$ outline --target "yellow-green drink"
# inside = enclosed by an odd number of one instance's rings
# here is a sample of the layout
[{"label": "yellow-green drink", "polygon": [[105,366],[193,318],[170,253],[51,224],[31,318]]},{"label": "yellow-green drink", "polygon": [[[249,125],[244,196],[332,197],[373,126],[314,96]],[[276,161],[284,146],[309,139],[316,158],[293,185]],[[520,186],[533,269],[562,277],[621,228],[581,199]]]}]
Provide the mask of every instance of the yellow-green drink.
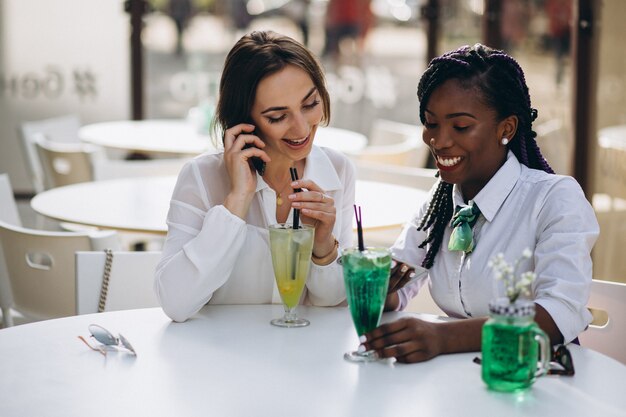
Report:
[{"label": "yellow-green drink", "polygon": [[283,318],[271,320],[272,324],[283,327],[300,327],[308,325],[309,321],[297,317],[294,310],[298,304],[309,273],[314,235],[314,228],[302,225],[297,229],[293,229],[291,224],[277,224],[269,227],[271,254],[275,277],[278,289],[285,308],[285,314]]},{"label": "yellow-green drink", "polygon": [[[391,263],[391,255],[388,248],[374,248],[368,247],[362,252],[355,248],[348,248],[342,251],[342,260],[347,300],[356,330],[359,336],[372,330],[379,324],[387,294]],[[346,359],[353,361],[364,361],[375,360],[371,353],[350,352],[345,355]]]}]

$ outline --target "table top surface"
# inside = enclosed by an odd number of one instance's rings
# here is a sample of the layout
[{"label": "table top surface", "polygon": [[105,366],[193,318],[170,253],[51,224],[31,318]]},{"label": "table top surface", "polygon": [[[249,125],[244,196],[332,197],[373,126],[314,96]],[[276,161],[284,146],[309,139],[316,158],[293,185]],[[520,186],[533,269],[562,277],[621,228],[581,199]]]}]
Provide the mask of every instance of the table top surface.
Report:
[{"label": "table top surface", "polygon": [[[133,151],[194,155],[209,151],[217,151],[217,148],[208,136],[199,133],[192,123],[182,120],[152,119],[153,120],[130,121],[117,121],[97,123],[83,126],[79,131],[79,137],[82,141],[105,147]],[[316,132],[315,145],[333,148],[345,152],[356,153],[367,145],[367,139],[363,134],[340,128],[320,126]]]},{"label": "table top surface", "polygon": [[[56,188],[37,194],[31,201],[32,208],[40,214],[61,221],[117,230],[163,234],[167,232],[166,218],[172,193],[177,178],[173,176],[165,177],[139,177],[82,183]],[[429,195],[426,191],[393,184],[358,180],[356,187],[356,203],[361,205],[364,212],[363,219],[363,228],[372,229],[398,226],[410,220],[411,216]]]},{"label": "table top surface", "polygon": [[[0,402],[0,413],[3,417],[24,416],[54,416],[71,417],[124,415],[151,416],[343,416],[560,416],[625,416],[626,398],[623,387],[626,376],[626,365],[591,350],[571,345],[576,372],[574,377],[548,376],[539,378],[530,390],[522,394],[495,393],[487,390],[481,379],[481,368],[472,361],[477,353],[443,355],[425,363],[407,365],[389,362],[358,364],[346,362],[342,354],[357,347],[358,340],[347,308],[298,307],[298,314],[312,321],[309,327],[292,329],[272,327],[268,321],[283,314],[279,305],[240,306],[207,306],[186,323],[172,323],[160,309],[131,310],[80,316],[35,323],[0,330],[0,392],[4,393]],[[136,357],[120,351],[110,351],[106,357],[86,347],[76,336],[90,336],[87,327],[91,322],[103,326],[116,335],[121,332],[139,353]],[[382,320],[387,321],[412,313],[385,313]],[[433,316],[420,316],[428,320],[438,320]]]}]

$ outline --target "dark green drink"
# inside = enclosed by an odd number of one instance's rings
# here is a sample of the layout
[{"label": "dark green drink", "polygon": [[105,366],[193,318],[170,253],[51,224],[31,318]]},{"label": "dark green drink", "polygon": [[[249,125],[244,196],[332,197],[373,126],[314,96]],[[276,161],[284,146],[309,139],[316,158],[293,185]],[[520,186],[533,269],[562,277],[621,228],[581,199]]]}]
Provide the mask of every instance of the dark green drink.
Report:
[{"label": "dark green drink", "polygon": [[[347,299],[349,307],[356,330],[359,336],[376,328],[379,324],[387,294],[391,262],[391,254],[387,248],[367,248],[362,252],[355,248],[349,248],[342,251],[342,260]],[[357,361],[374,360],[369,352],[352,352],[345,355],[346,359]]]}]

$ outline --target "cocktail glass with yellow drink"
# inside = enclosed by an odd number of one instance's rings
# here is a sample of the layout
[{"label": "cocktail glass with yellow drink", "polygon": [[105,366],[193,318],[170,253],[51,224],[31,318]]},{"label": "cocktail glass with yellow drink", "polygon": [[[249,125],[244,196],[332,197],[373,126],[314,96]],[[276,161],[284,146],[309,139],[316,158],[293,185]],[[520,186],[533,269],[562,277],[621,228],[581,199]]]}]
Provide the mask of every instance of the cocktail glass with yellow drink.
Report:
[{"label": "cocktail glass with yellow drink", "polygon": [[297,317],[295,310],[300,300],[309,272],[313,245],[314,231],[313,227],[302,225],[295,230],[291,224],[281,223],[269,227],[270,247],[274,272],[277,285],[285,310],[284,316],[271,321],[272,325],[283,327],[302,327],[311,324],[308,320]]}]

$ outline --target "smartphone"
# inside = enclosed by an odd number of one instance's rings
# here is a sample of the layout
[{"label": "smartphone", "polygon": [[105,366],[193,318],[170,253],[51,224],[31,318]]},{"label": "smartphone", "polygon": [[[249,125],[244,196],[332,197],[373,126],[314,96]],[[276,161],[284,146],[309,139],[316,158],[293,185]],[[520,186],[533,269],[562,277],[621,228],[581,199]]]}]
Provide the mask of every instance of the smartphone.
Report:
[{"label": "smartphone", "polygon": [[[266,163],[259,157],[254,156],[254,157],[249,158],[253,166],[257,173],[261,176],[263,176],[266,167]],[[254,145],[250,144],[246,144],[243,149],[254,147]]]},{"label": "smartphone", "polygon": [[[266,167],[266,163],[259,157],[251,157],[250,160],[252,164],[252,165],[256,171],[260,176],[263,176]],[[246,144],[243,149],[249,149],[247,148],[256,147],[252,144]],[[256,128],[252,133],[253,135],[257,135]]]}]

